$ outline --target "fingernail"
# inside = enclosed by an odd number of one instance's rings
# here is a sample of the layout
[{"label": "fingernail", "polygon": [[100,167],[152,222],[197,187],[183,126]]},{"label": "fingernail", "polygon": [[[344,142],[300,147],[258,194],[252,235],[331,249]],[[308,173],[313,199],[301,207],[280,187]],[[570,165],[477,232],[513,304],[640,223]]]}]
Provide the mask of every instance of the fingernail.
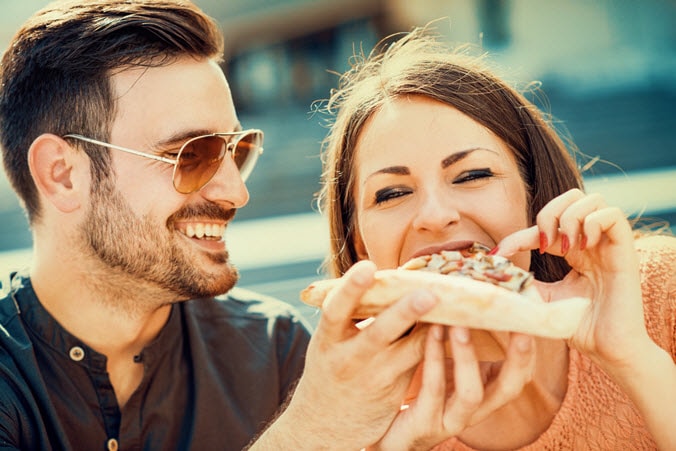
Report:
[{"label": "fingernail", "polygon": [[540,246],[539,250],[540,254],[544,253],[548,246],[548,240],[547,236],[544,232],[540,232],[539,236],[540,242]]},{"label": "fingernail", "polygon": [[468,344],[470,340],[470,337],[469,330],[465,328],[459,327],[455,327],[453,330],[453,334],[456,341],[462,344]]},{"label": "fingernail", "polygon": [[432,335],[435,340],[439,341],[443,341],[444,337],[444,332],[443,328],[439,325],[432,325],[431,330]]},{"label": "fingernail", "polygon": [[354,284],[361,286],[363,286],[367,284],[367,278],[365,274],[359,273],[355,273],[357,274],[353,274],[351,279]]},{"label": "fingernail", "polygon": [[519,337],[517,343],[517,347],[520,352],[525,352],[523,353],[530,351],[532,342],[532,339],[529,337]]},{"label": "fingernail", "polygon": [[497,246],[494,247],[494,248],[489,251],[487,255],[495,255],[499,251],[499,247]]},{"label": "fingernail", "polygon": [[586,235],[582,235],[579,246],[580,248],[580,250],[585,250],[587,245],[587,237]]},{"label": "fingernail", "polygon": [[422,290],[416,291],[413,295],[413,305],[415,310],[422,313],[427,311],[436,303],[436,298],[426,291]]},{"label": "fingernail", "polygon": [[561,253],[565,255],[568,251],[570,247],[570,242],[568,237],[566,234],[562,234],[561,237]]},{"label": "fingernail", "polygon": [[363,263],[359,268],[355,268],[351,270],[351,274],[350,275],[352,283],[362,286],[368,285],[370,281],[370,275],[366,269]]}]

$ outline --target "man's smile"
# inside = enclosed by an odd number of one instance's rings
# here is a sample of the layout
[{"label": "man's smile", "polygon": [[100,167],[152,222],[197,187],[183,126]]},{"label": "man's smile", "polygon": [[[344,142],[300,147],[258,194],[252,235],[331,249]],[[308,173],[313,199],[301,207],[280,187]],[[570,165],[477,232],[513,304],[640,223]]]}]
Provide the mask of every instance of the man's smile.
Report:
[{"label": "man's smile", "polygon": [[203,222],[180,222],[176,224],[176,229],[183,234],[190,238],[219,241],[223,240],[225,232],[226,226],[224,223]]}]

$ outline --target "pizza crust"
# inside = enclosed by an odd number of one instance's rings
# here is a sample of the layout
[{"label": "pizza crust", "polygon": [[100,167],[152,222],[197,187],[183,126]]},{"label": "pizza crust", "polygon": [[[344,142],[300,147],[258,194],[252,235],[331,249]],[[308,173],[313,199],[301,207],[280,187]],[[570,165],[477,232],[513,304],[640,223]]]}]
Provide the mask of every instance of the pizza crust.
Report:
[{"label": "pizza crust", "polygon": [[[475,329],[519,332],[542,337],[563,339],[570,338],[575,332],[590,303],[589,299],[577,297],[545,303],[542,300],[534,287],[519,293],[488,283],[461,276],[446,275],[425,271],[415,271],[400,269],[376,270],[374,283],[361,298],[361,303],[354,313],[353,318],[367,318],[376,315],[408,293],[419,288],[424,288],[431,291],[440,298],[441,302],[420,319],[424,322],[462,326]],[[340,279],[327,279],[314,282],[301,292],[301,301],[313,306],[321,307],[328,293],[338,285]]]}]

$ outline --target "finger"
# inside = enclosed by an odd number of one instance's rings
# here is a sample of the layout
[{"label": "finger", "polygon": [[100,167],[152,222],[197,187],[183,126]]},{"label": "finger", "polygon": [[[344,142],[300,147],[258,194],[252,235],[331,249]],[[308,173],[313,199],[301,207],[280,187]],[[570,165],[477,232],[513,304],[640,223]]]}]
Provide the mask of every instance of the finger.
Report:
[{"label": "finger", "polygon": [[599,194],[589,194],[570,204],[561,215],[559,219],[560,249],[560,254],[565,255],[570,248],[579,247],[585,248],[585,245],[580,246],[585,236],[583,230],[583,226],[586,217],[595,211],[607,207],[604,198]]},{"label": "finger", "polygon": [[443,422],[446,430],[455,433],[464,429],[483,400],[484,394],[483,385],[479,365],[474,348],[471,342],[469,330],[465,328],[453,327],[450,331],[450,337],[454,363],[454,374],[455,390],[446,403]]},{"label": "finger", "polygon": [[441,411],[444,402],[446,386],[445,381],[445,348],[444,343],[446,332],[443,326],[436,324],[432,324],[429,328],[425,346],[421,389],[417,398],[416,405],[420,405],[423,412],[431,413]]},{"label": "finger", "polygon": [[532,380],[535,364],[535,343],[532,337],[524,334],[512,333],[504,362],[496,379],[487,385],[483,403],[472,418],[472,424],[483,420],[494,411],[515,398],[521,393],[526,384]]},{"label": "finger", "polygon": [[351,317],[353,312],[359,304],[362,295],[372,284],[376,267],[372,262],[364,260],[356,263],[345,274],[342,278],[340,285],[330,292],[322,306],[322,313],[315,334],[327,340],[337,342],[346,338],[346,332],[354,330],[354,325]]},{"label": "finger", "polygon": [[358,337],[358,346],[368,352],[384,348],[398,339],[414,325],[425,314],[440,301],[431,291],[419,289],[405,295],[399,300],[376,316],[372,323],[361,332]]},{"label": "finger", "polygon": [[583,232],[586,237],[586,247],[595,247],[600,241],[603,235],[607,235],[611,241],[616,243],[623,242],[630,242],[633,238],[633,233],[630,225],[626,218],[625,214],[617,207],[607,207],[594,212],[585,217],[583,228]]},{"label": "finger", "polygon": [[[558,241],[559,219],[567,208],[572,204],[585,196],[585,193],[578,189],[571,189],[548,202],[537,215],[536,221],[540,234],[540,253],[551,251],[550,253],[558,254],[560,250],[560,242]],[[557,248],[553,249],[554,245]]]},{"label": "finger", "polygon": [[536,225],[513,233],[502,239],[498,244],[496,254],[503,256],[508,258],[520,252],[527,251],[534,249],[538,249],[540,245],[539,236],[539,229]]}]

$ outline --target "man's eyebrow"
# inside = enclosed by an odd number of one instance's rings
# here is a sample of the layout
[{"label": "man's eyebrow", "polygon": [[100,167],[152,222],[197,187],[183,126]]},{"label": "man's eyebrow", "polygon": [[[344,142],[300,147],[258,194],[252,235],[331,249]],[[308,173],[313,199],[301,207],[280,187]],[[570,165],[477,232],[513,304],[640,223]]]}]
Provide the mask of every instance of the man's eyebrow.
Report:
[{"label": "man's eyebrow", "polygon": [[[211,129],[194,129],[190,130],[180,131],[168,137],[157,142],[157,147],[167,147],[178,143],[182,143],[192,138],[205,135],[209,135],[221,131],[215,131]],[[237,132],[242,131],[242,126],[238,122],[232,130],[228,132]]]}]

